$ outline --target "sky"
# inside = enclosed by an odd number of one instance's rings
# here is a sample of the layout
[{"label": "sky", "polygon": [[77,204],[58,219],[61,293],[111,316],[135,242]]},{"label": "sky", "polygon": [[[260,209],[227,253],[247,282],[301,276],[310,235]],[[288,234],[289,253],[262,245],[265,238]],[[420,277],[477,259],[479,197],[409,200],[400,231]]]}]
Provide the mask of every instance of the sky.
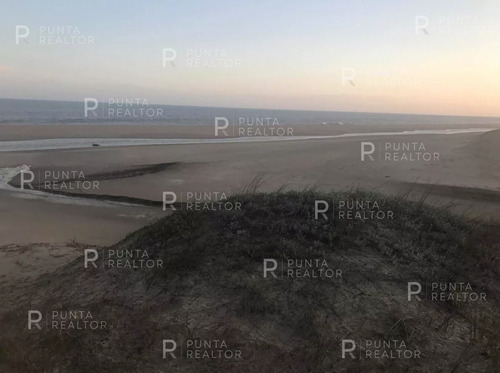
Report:
[{"label": "sky", "polygon": [[500,116],[500,0],[378,0],[336,0],[168,1],[149,0],[137,1],[85,1],[53,0],[49,3],[36,0],[3,0],[0,22],[0,98],[13,98],[82,101],[87,97],[101,100],[138,98],[156,104],[283,109]]}]

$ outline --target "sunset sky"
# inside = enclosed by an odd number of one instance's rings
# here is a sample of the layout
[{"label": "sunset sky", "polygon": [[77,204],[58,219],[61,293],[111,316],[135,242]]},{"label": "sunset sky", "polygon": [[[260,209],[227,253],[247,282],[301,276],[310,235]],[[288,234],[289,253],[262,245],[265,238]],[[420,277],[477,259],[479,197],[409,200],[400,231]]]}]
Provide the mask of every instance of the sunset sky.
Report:
[{"label": "sunset sky", "polygon": [[[50,6],[38,1],[4,0],[0,17],[0,97],[83,101],[84,97],[109,98],[145,98],[152,104],[385,112],[500,116],[500,0],[469,1],[451,0],[410,1],[392,0],[371,1],[361,0],[340,1],[332,0],[287,1],[283,0],[225,1],[82,1],[78,3],[66,0],[52,1]],[[74,35],[90,42],[82,44],[49,44],[40,42],[40,38],[64,38]],[[29,30],[29,35],[16,41],[16,25]],[[168,62],[164,64],[164,49],[168,49]],[[175,51],[176,57],[170,64],[171,50]],[[209,55],[224,61],[213,63]],[[63,33],[54,30],[58,26],[65,29]]]}]

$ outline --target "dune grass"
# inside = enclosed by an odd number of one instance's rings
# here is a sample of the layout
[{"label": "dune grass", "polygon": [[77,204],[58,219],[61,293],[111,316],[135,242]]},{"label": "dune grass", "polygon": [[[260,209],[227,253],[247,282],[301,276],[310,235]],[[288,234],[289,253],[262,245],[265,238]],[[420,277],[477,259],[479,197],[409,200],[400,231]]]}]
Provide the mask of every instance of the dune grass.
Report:
[{"label": "dune grass", "polygon": [[[157,371],[298,372],[494,372],[499,363],[499,278],[498,255],[500,232],[496,223],[468,219],[454,215],[445,208],[427,205],[425,200],[411,201],[405,196],[391,196],[357,190],[325,193],[312,188],[301,191],[256,192],[258,181],[253,186],[230,197],[230,201],[241,203],[241,211],[190,211],[179,209],[169,216],[131,234],[113,248],[146,250],[150,258],[161,258],[165,266],[148,271],[137,270],[85,272],[78,261],[44,279],[38,286],[48,293],[42,300],[49,306],[57,302],[84,308],[90,298],[95,309],[105,309],[109,318],[118,320],[113,328],[102,335],[59,335],[59,340],[66,348],[57,350],[52,343],[53,333],[41,334],[38,340],[13,338],[6,332],[0,340],[3,363],[10,367],[23,365],[22,354],[7,351],[21,351],[29,345],[31,352],[43,347],[44,355],[31,354],[31,362],[51,356],[52,366],[63,372],[82,372],[91,367],[100,371]],[[196,361],[187,359],[163,360],[160,353],[161,340],[167,336],[180,339],[223,338],[243,351],[243,361]],[[468,282],[473,289],[487,293],[487,302],[478,303],[417,301],[407,302],[407,281],[432,282]],[[421,359],[364,360],[341,359],[341,339],[404,340],[408,348],[421,350]],[[331,268],[341,268],[342,277],[331,279],[263,278],[263,261],[266,257],[278,260],[323,258]],[[315,200],[329,201],[330,209],[340,201],[371,201],[382,211],[393,211],[393,218],[362,220],[315,217]],[[105,342],[105,354],[78,354],[79,359],[71,359],[78,349],[99,350]],[[4,322],[15,320],[24,312],[22,308],[2,317]],[[63,369],[58,361],[66,362]]]}]

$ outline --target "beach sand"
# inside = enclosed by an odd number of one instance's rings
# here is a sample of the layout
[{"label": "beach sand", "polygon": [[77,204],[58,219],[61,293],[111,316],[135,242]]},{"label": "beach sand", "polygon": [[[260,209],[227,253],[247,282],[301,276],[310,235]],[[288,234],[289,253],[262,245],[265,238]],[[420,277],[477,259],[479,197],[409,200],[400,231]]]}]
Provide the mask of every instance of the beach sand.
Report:
[{"label": "beach sand", "polygon": [[[1,153],[0,167],[14,167],[24,164],[29,165],[37,178],[47,172],[62,170],[76,170],[84,173],[85,178],[99,181],[98,189],[65,191],[106,199],[110,196],[141,199],[159,202],[157,206],[108,205],[104,202],[91,205],[54,202],[49,198],[40,199],[18,191],[0,190],[0,251],[11,250],[13,245],[49,244],[64,247],[70,242],[86,245],[112,245],[129,233],[167,214],[160,206],[163,191],[174,191],[181,200],[190,192],[232,193],[242,190],[258,177],[263,179],[258,191],[273,191],[285,186],[290,189],[302,189],[314,186],[325,190],[334,189],[347,190],[356,188],[396,194],[412,193],[413,198],[427,197],[427,201],[440,205],[449,205],[453,211],[472,217],[500,219],[500,161],[496,149],[500,139],[500,129],[492,132],[448,135],[364,136],[360,137],[276,142],[181,145],[110,147]],[[2,126],[2,140],[85,136],[92,137],[136,137],[195,138],[210,137],[211,127],[190,127],[78,126]],[[418,161],[361,161],[360,141],[370,141],[376,144],[389,143],[423,143],[427,152],[439,153],[439,159],[428,162]],[[312,126],[300,134],[325,135],[367,130],[362,128]],[[370,132],[395,130],[371,127]],[[29,266],[31,259],[22,257]],[[19,176],[12,181],[19,184]]]},{"label": "beach sand", "polygon": [[[53,124],[49,125],[35,124],[0,124],[0,141],[8,141],[38,139],[73,138],[94,138],[98,137],[109,138],[181,138],[188,139],[215,138],[214,124],[204,125],[190,125],[186,126],[174,125],[153,125],[143,124],[139,125],[105,124]],[[281,126],[292,129],[293,136],[313,136],[336,135],[346,133],[385,132],[394,131],[417,130],[454,129],[463,129],[479,127],[500,129],[500,123],[494,127],[490,124],[482,126],[450,123],[446,126],[439,126],[430,124],[410,125],[330,125],[315,124],[309,125]],[[227,134],[232,135],[230,126]]]}]

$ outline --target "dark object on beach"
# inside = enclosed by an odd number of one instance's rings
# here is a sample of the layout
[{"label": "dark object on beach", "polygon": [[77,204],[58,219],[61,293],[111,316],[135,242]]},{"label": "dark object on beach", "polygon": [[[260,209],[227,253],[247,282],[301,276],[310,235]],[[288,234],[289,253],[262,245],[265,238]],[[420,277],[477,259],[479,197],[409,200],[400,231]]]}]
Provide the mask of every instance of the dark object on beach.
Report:
[{"label": "dark object on beach", "polygon": [[93,143],[92,146],[94,147],[101,146],[99,144]]}]

